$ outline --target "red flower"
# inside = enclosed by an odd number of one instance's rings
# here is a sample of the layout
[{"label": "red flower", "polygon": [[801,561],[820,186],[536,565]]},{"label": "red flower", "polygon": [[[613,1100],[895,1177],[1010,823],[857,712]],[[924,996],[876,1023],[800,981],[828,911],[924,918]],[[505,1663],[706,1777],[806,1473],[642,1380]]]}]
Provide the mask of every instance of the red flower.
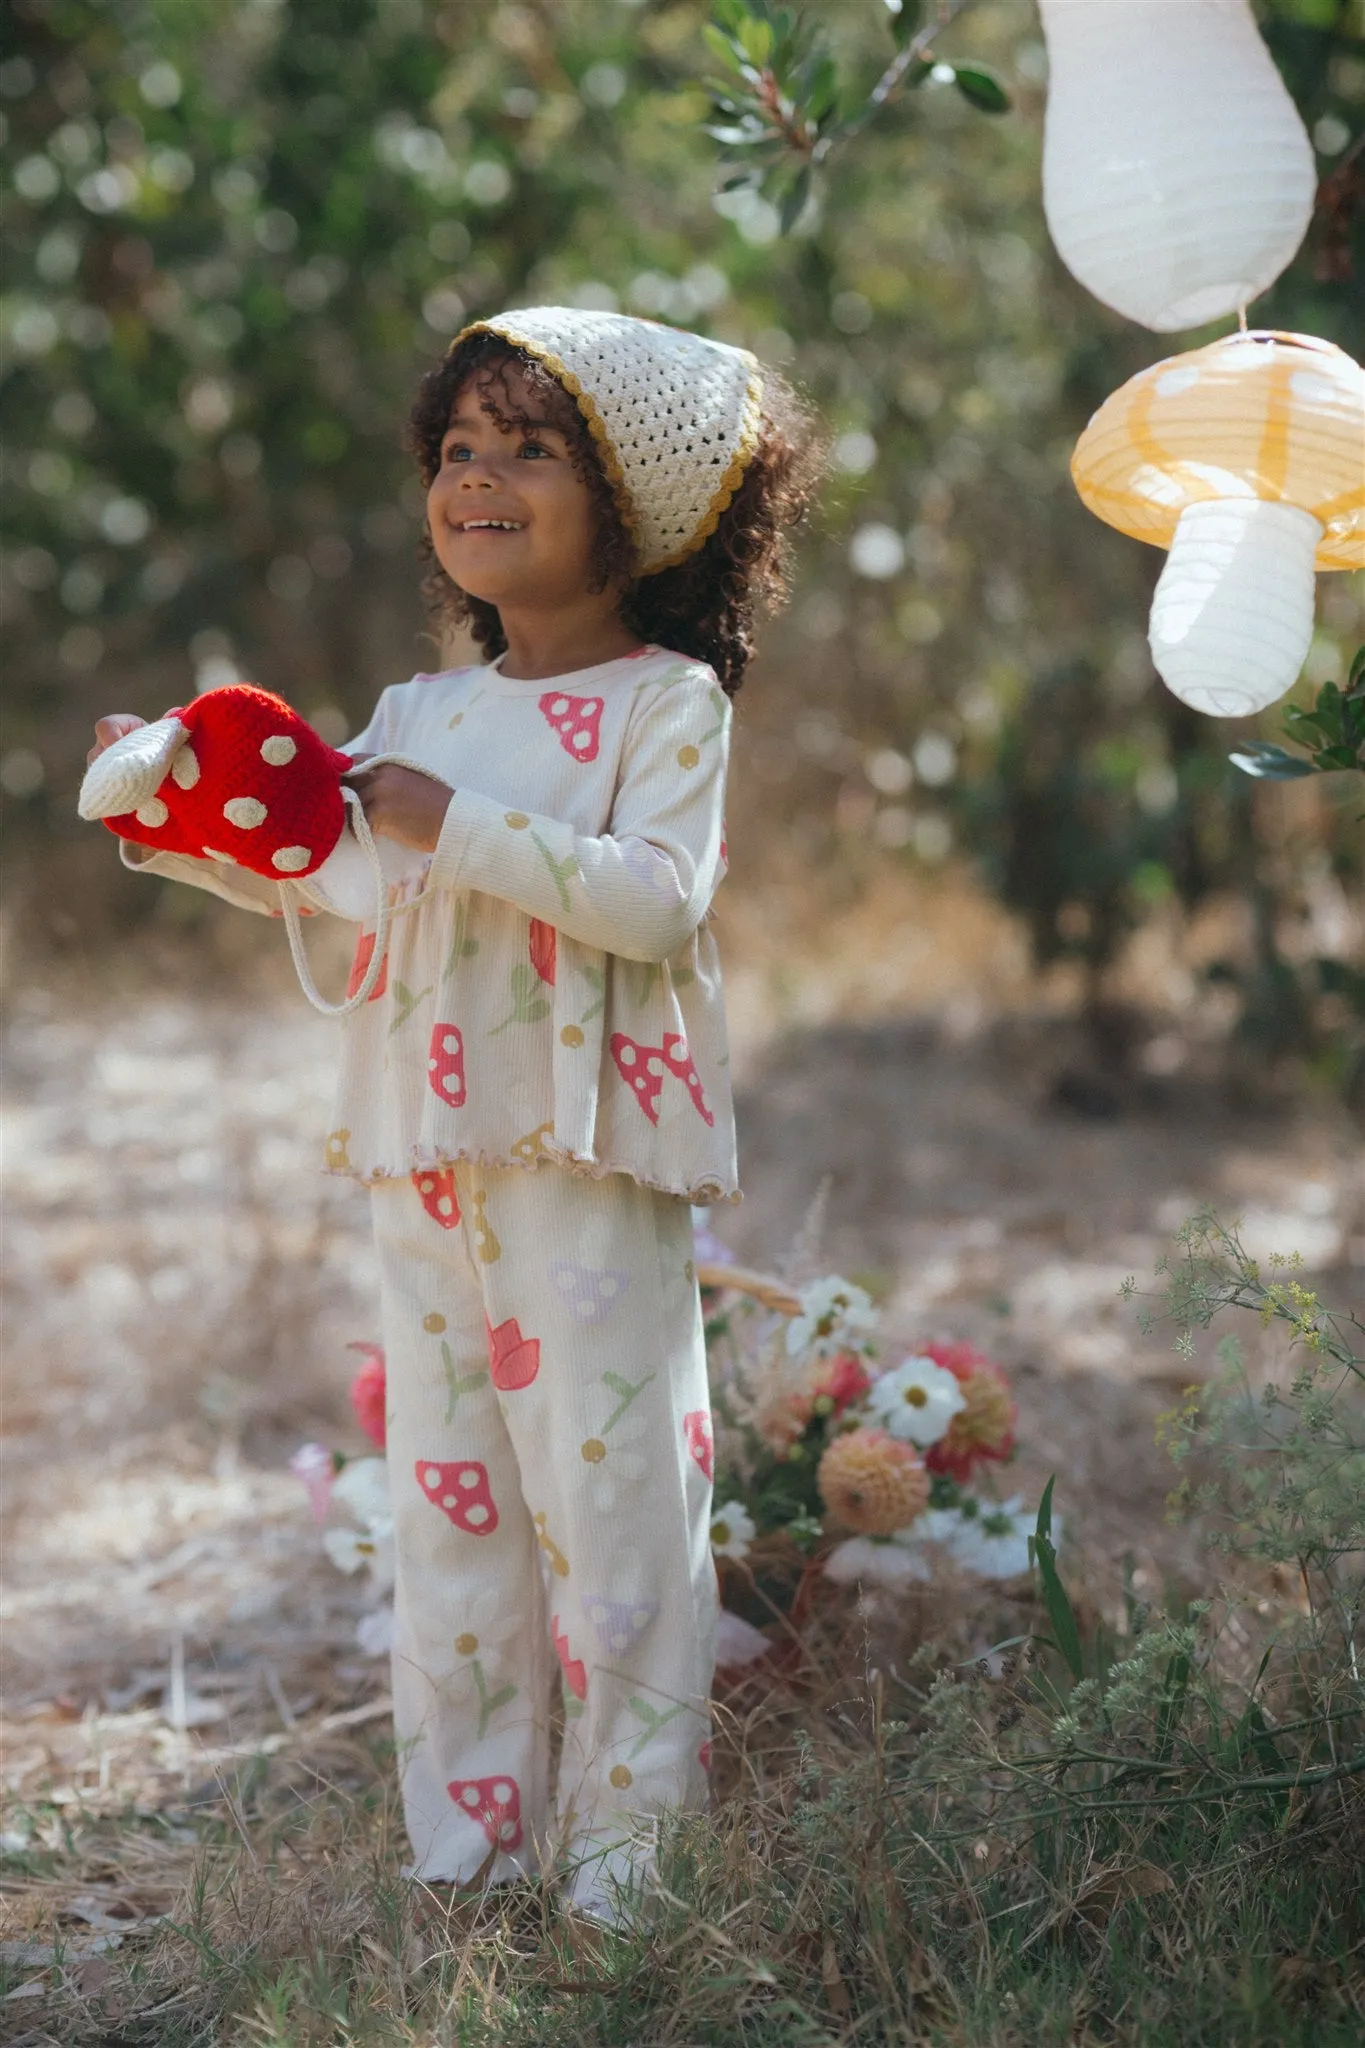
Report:
[{"label": "red flower", "polygon": [[871,1380],[861,1360],[853,1352],[841,1352],[830,1361],[816,1383],[815,1394],[817,1399],[824,1397],[833,1402],[833,1414],[837,1419],[845,1409],[864,1395],[871,1385]]},{"label": "red flower", "polygon": [[966,1406],[954,1416],[944,1437],[925,1452],[925,1463],[930,1471],[965,1484],[977,1462],[1006,1460],[1014,1450],[1018,1411],[1003,1371],[966,1342],[926,1345],[921,1352],[958,1379]]},{"label": "red flower", "polygon": [[346,1347],[364,1354],[365,1361],[354,1377],[350,1391],[351,1405],[362,1431],[381,1451],[386,1445],[386,1364],[383,1349],[374,1343],[356,1342]]}]

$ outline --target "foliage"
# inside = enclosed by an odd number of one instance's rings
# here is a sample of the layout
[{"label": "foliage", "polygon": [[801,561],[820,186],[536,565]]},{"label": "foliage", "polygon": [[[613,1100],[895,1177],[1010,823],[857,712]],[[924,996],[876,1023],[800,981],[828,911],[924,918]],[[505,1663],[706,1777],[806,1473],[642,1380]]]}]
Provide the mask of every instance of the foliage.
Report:
[{"label": "foliage", "polygon": [[1311,749],[1308,756],[1293,754],[1275,743],[1254,743],[1228,757],[1245,773],[1262,779],[1289,780],[1315,773],[1330,773],[1340,769],[1355,769],[1365,773],[1365,646],[1356,651],[1344,691],[1331,683],[1323,684],[1311,709],[1291,705],[1285,716],[1286,735]]},{"label": "foliage", "polygon": [[971,0],[945,0],[932,23],[916,30],[919,0],[887,0],[887,23],[898,50],[861,102],[853,107],[824,34],[790,6],[774,6],[767,0],[716,0],[713,22],[703,29],[705,43],[726,74],[713,85],[713,121],[705,131],[741,169],[726,177],[727,190],[744,186],[779,202],[779,223],[784,232],[796,226],[817,188],[816,175],[834,150],[849,140],[903,94],[926,83],[953,84],[970,104],[987,113],[1007,112],[1012,101],[995,72],[983,64],[936,62],[931,46]]},{"label": "foliage", "polygon": [[[574,0],[572,7],[452,0],[228,0],[17,0],[0,92],[13,183],[1,202],[8,249],[4,320],[6,736],[0,787],[53,885],[31,893],[30,919],[44,934],[150,908],[155,889],[119,876],[70,803],[92,716],[112,703],[154,715],[236,668],[281,691],[338,738],[394,677],[429,666],[412,559],[421,504],[399,434],[416,377],[463,319],[517,298],[621,306],[750,345],[804,382],[832,430],[837,481],[747,699],[746,801],[735,811],[738,864],[839,874],[875,845],[930,869],[958,848],[1021,911],[1040,959],[1080,960],[1096,997],[1131,928],[1153,910],[1266,891],[1227,970],[1277,1046],[1317,1045],[1321,1069],[1349,1077],[1341,992],[1287,958],[1315,874],[1355,888],[1354,819],[1325,803],[1284,831],[1283,792],[1242,785],[1212,728],[1155,686],[1140,631],[1154,562],[1078,506],[1065,463],[1083,419],[1152,352],[1065,278],[1048,249],[1037,196],[1043,57],[1027,0],[983,0],[942,29],[939,12],[843,0],[819,11],[742,8],[711,22],[724,38],[767,18],[786,99],[816,103],[821,130],[806,154],[716,142],[706,82],[720,67],[737,106],[753,86],[705,40],[705,0]],[[1361,327],[1359,232],[1349,148],[1365,87],[1343,0],[1274,0],[1265,26],[1335,182],[1331,212],[1257,316],[1352,342]],[[1304,704],[1359,635],[1347,578],[1324,577]],[[961,96],[972,66],[1001,76],[1014,111],[987,122]],[[806,201],[784,232],[776,195],[827,141]]]}]

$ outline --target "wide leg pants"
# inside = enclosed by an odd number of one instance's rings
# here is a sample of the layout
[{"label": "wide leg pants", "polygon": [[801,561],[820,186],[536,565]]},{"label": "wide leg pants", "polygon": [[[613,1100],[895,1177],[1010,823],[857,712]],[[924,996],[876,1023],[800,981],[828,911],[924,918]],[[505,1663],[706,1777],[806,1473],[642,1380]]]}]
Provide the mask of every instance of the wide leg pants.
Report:
[{"label": "wide leg pants", "polygon": [[[388,1392],[388,1450],[397,1543],[392,1691],[402,1790],[416,1877],[431,1880],[507,1879],[566,1858],[575,1903],[602,1897],[648,1868],[651,1819],[666,1809],[704,1807],[717,1588],[709,1543],[712,1455],[706,1366],[688,1204],[617,1175],[591,1181],[555,1169],[495,1169],[461,1163],[373,1189]],[[552,1679],[561,1682],[564,1732],[555,1805],[549,1780]]]}]

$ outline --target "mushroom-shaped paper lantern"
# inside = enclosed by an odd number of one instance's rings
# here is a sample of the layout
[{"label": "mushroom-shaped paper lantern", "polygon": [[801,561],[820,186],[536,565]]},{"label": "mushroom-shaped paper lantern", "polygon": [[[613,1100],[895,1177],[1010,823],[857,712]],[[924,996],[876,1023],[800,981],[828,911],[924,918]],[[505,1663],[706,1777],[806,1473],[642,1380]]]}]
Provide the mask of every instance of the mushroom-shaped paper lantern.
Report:
[{"label": "mushroom-shaped paper lantern", "polygon": [[1311,217],[1316,181],[1313,151],[1298,113],[1257,31],[1248,0],[1039,0],[1050,65],[1043,168],[1044,211],[1055,247],[1077,280],[1117,312],[1159,332],[1192,328],[1236,311],[1268,287],[1293,257]]},{"label": "mushroom-shaped paper lantern", "polygon": [[1146,369],[1106,400],[1087,425],[1072,456],[1072,476],[1087,507],[1121,531],[1170,550],[1153,602],[1149,638],[1156,668],[1175,695],[1198,711],[1227,718],[1253,714],[1282,697],[1296,681],[1313,633],[1314,571],[1365,567],[1365,372],[1340,349],[1317,338],[1277,333],[1236,334]]}]

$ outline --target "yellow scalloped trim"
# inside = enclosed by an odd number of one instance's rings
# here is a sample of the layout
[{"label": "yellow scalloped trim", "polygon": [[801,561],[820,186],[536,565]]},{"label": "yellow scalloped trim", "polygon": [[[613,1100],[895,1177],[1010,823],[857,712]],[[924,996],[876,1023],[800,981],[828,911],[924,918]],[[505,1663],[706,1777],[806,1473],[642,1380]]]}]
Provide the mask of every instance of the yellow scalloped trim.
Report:
[{"label": "yellow scalloped trim", "polygon": [[[540,360],[573,398],[597,448],[611,489],[618,513],[637,553],[640,545],[640,523],[619,458],[597,404],[575,373],[549,348],[520,334],[510,322],[477,321],[460,330],[449,345],[448,355],[468,336],[481,332],[496,334]],[[762,376],[756,362],[749,377],[740,418],[740,440],[695,532],[687,542],[660,561],[638,571],[639,576],[653,575],[677,565],[699,549],[715,530],[722,515],[732,501],[757,446],[761,430]]]},{"label": "yellow scalloped trim", "polygon": [[689,541],[661,561],[642,571],[641,575],[653,575],[679,564],[699,549],[714,532],[733,499],[757,447],[761,432],[763,379],[756,364],[749,377],[740,422],[740,439],[735,453],[710,501],[705,515]]}]

